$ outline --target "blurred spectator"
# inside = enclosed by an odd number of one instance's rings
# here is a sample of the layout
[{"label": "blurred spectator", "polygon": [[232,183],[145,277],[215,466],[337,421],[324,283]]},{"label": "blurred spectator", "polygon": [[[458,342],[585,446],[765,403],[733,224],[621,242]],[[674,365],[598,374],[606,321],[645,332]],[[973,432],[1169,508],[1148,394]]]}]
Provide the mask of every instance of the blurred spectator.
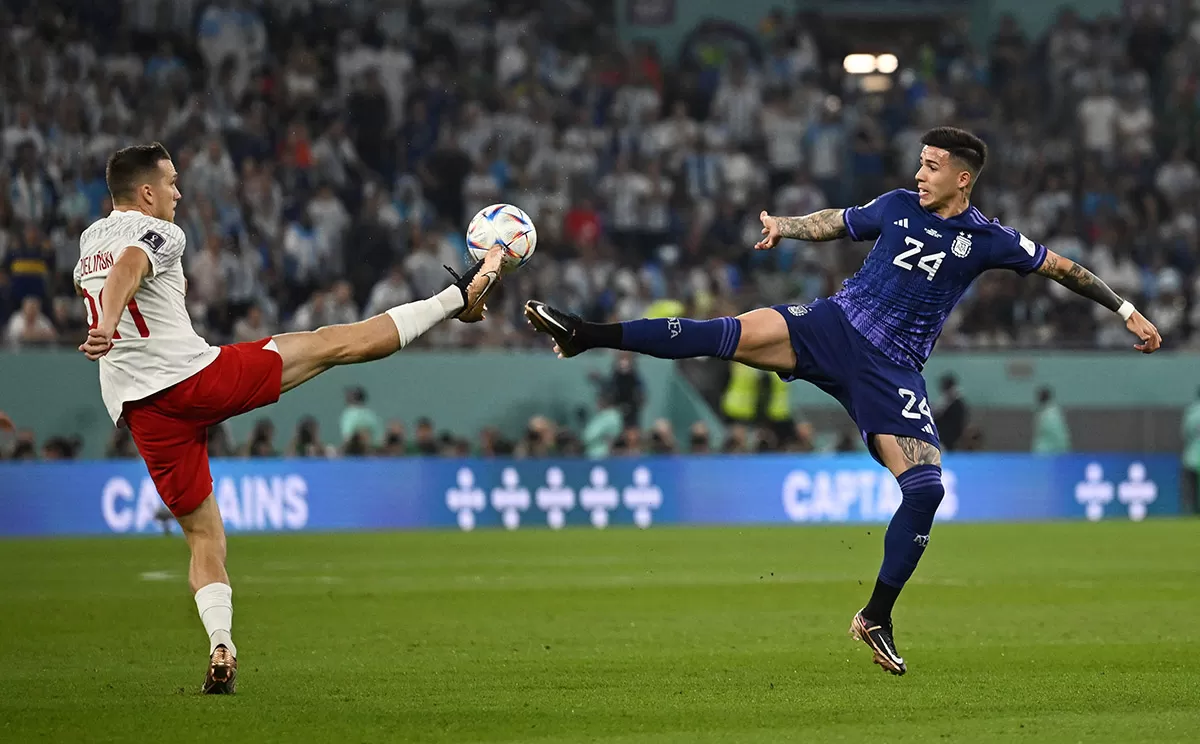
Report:
[{"label": "blurred spectator", "polygon": [[371,290],[370,296],[363,310],[363,317],[370,317],[385,312],[389,309],[412,301],[414,297],[401,264],[393,264],[387,275],[378,281]]},{"label": "blurred spectator", "polygon": [[321,440],[318,421],[314,417],[309,416],[304,418],[298,423],[296,431],[284,455],[288,457],[329,457],[336,453],[336,448],[323,444]]},{"label": "blurred spectator", "polygon": [[1181,505],[1185,513],[1197,513],[1200,509],[1200,391],[1198,391],[1196,399],[1184,410],[1181,429],[1184,446],[1182,457],[1183,473],[1181,495]]},{"label": "blurred spectator", "polygon": [[329,293],[325,290],[315,290],[307,301],[297,309],[293,316],[290,330],[296,331],[311,330],[334,324],[336,316],[329,298]]},{"label": "blurred spectator", "polygon": [[277,455],[274,445],[275,429],[274,424],[268,419],[263,418],[256,421],[249,438],[243,448],[242,455],[246,457],[257,458],[269,458]]},{"label": "blurred spectator", "polygon": [[369,445],[367,431],[361,429],[352,433],[350,437],[344,441],[342,448],[342,454],[348,457],[363,457],[372,454],[373,451]]},{"label": "blurred spectator", "polygon": [[40,301],[37,297],[29,296],[22,301],[20,312],[12,315],[5,330],[5,339],[10,346],[14,347],[48,345],[54,342],[57,338],[57,333],[54,326],[49,319],[42,313]]},{"label": "blurred spectator", "polygon": [[789,441],[787,447],[788,451],[794,452],[809,453],[815,451],[815,430],[812,424],[806,421],[795,422],[793,435]]},{"label": "blurred spectator", "polygon": [[105,459],[134,459],[139,457],[130,430],[126,427],[122,426],[114,428],[111,436],[105,448]]},{"label": "blurred spectator", "polygon": [[382,444],[384,431],[382,420],[374,411],[367,407],[367,395],[364,389],[358,386],[347,388],[345,395],[346,405],[341,415],[339,429],[344,444],[357,434],[362,434],[363,446],[371,451]]},{"label": "blurred spectator", "polygon": [[544,416],[535,416],[530,419],[523,439],[517,446],[515,454],[519,457],[532,457],[537,458],[548,457],[556,454],[557,434],[557,427],[554,422]]},{"label": "blurred spectator", "polygon": [[411,450],[413,454],[428,456],[436,455],[438,450],[435,434],[432,421],[425,417],[421,417],[417,422],[415,430],[414,439]]},{"label": "blurred spectator", "polygon": [[757,430],[755,434],[754,445],[754,451],[758,453],[768,453],[780,451],[780,446],[779,439],[774,429],[767,425],[762,425]]},{"label": "blurred spectator", "polygon": [[1032,451],[1038,454],[1061,454],[1071,452],[1070,435],[1065,416],[1061,408],[1054,402],[1052,389],[1046,387],[1038,389],[1037,398],[1038,407],[1034,416],[1034,433]]},{"label": "blurred spectator", "polygon": [[36,439],[34,433],[28,430],[17,430],[14,443],[10,451],[9,457],[13,460],[37,460]]},{"label": "blurred spectator", "polygon": [[614,403],[610,393],[602,390],[597,397],[596,412],[588,422],[583,431],[582,438],[585,454],[590,458],[602,458],[608,456],[614,444],[622,432],[624,417]]},{"label": "blurred spectator", "polygon": [[384,442],[380,454],[387,456],[398,457],[408,454],[407,446],[406,433],[403,423],[396,421],[392,421],[388,423],[384,438]]},{"label": "blurred spectator", "polygon": [[721,412],[728,421],[745,425],[752,424],[757,418],[759,395],[762,375],[761,371],[736,362],[731,362],[729,366],[730,377],[721,401]]},{"label": "blurred spectator", "polygon": [[65,460],[76,459],[82,443],[78,437],[65,438],[61,437],[51,437],[43,442],[41,460]]},{"label": "blurred spectator", "polygon": [[934,420],[941,442],[946,450],[951,451],[958,449],[969,422],[969,410],[961,394],[956,376],[951,373],[943,375],[939,383],[941,398],[934,412]]},{"label": "blurred spectator", "polygon": [[702,421],[696,421],[691,427],[689,431],[689,452],[698,455],[711,453],[711,436],[708,428]]},{"label": "blurred spectator", "polygon": [[86,337],[88,327],[81,303],[75,299],[65,296],[59,296],[54,298],[52,319],[58,340],[65,343],[72,339],[82,339]]},{"label": "blurred spectator", "polygon": [[356,322],[361,318],[354,301],[351,284],[345,280],[334,283],[330,293],[330,313],[333,324],[348,324]]},{"label": "blurred spectator", "polygon": [[630,426],[625,428],[612,449],[612,454],[622,456],[640,456],[645,454],[645,448],[641,430],[635,427]]},{"label": "blurred spectator", "polygon": [[655,421],[650,431],[649,453],[657,455],[666,455],[676,453],[678,449],[672,426],[667,420],[659,418]]},{"label": "blurred spectator", "polygon": [[251,305],[245,316],[236,321],[233,328],[233,336],[232,341],[235,343],[250,342],[269,337],[275,333],[275,328],[267,322],[261,308],[257,305]]},{"label": "blurred spectator", "polygon": [[235,447],[230,434],[227,423],[223,423],[208,429],[208,444],[207,448],[209,457],[212,458],[231,457],[235,455]]},{"label": "blurred spectator", "polygon": [[746,426],[742,424],[734,424],[728,427],[726,439],[722,446],[722,452],[728,454],[739,454],[749,452],[749,435]]},{"label": "blurred spectator", "polygon": [[43,234],[36,222],[26,221],[15,240],[10,239],[6,256],[0,256],[3,261],[3,268],[8,276],[9,292],[12,303],[20,303],[25,297],[34,297],[41,303],[47,299],[52,287],[53,247]]},{"label": "blurred spectator", "polygon": [[611,374],[607,380],[594,374],[592,379],[600,384],[608,393],[609,399],[621,415],[625,426],[638,426],[645,400],[644,384],[636,368],[635,356],[629,352],[624,351],[616,353]]}]

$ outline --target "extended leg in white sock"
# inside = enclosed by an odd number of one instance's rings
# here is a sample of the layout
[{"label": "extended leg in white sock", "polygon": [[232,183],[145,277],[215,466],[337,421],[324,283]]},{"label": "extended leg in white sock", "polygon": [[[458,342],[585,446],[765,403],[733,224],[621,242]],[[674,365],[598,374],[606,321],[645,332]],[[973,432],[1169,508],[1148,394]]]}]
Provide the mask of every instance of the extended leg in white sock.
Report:
[{"label": "extended leg in white sock", "polygon": [[224,645],[236,659],[237,651],[231,639],[232,613],[232,590],[229,585],[222,583],[211,583],[198,590],[195,595],[197,609],[210,641],[210,655],[220,645]]},{"label": "extended leg in white sock", "polygon": [[463,307],[462,293],[457,287],[451,286],[430,298],[405,304],[386,311],[396,325],[400,339],[400,349],[412,342],[439,323],[451,317]]}]

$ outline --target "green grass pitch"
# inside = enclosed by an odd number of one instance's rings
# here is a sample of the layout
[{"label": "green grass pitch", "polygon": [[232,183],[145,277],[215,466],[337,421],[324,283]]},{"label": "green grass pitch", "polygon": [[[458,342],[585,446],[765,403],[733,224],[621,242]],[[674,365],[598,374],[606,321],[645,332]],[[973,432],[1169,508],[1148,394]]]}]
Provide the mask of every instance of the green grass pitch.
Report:
[{"label": "green grass pitch", "polygon": [[849,620],[868,595],[881,551],[882,527],[521,531],[235,536],[229,544],[240,668],[239,693],[230,699],[198,695],[207,646],[184,580],[186,547],[180,538],[0,541],[0,650],[0,741],[129,742],[605,742],[619,744],[801,742],[1193,742],[1200,727],[1200,521],[1180,521],[938,526],[921,568],[896,608],[897,637],[910,674],[896,679],[871,664],[867,649],[846,636]]}]

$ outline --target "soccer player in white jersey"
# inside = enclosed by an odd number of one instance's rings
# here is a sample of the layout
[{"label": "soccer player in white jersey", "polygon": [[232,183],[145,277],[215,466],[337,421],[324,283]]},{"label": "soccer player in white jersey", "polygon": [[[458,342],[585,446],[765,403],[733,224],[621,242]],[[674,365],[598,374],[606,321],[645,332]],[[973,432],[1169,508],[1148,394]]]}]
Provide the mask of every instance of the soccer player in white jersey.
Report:
[{"label": "soccer player in white jersey", "polygon": [[92,224],[80,237],[81,256],[74,273],[76,291],[85,301],[89,324],[88,336],[79,348],[91,361],[99,360],[102,398],[114,423],[127,425],[160,495],[183,529],[191,552],[189,579],[200,617],[210,639],[210,659],[202,690],[206,693],[233,693],[236,684],[237,650],[231,637],[232,593],[225,566],[226,544],[222,519],[214,498],[207,451],[207,428],[231,417],[274,402],[285,392],[335,366],[386,358],[451,316],[467,323],[483,320],[485,298],[499,281],[502,251],[498,245],[461,277],[451,271],[455,283],[431,298],[402,305],[358,323],[325,327],[309,332],[282,334],[254,342],[212,347],[193,330],[185,304],[186,282],[181,262],[186,236],[173,222],[179,192],[175,165],[161,143],[122,148],[108,160],[106,176],[114,207],[110,215]]}]

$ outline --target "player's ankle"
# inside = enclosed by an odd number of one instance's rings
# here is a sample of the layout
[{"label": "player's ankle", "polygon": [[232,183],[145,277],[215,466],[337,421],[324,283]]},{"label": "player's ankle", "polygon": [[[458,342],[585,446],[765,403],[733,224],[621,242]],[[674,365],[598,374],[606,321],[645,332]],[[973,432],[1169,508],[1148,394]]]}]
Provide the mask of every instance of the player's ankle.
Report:
[{"label": "player's ankle", "polygon": [[578,325],[572,341],[580,351],[595,348],[605,348],[620,349],[622,341],[622,325],[618,323],[598,323],[583,321]]}]

